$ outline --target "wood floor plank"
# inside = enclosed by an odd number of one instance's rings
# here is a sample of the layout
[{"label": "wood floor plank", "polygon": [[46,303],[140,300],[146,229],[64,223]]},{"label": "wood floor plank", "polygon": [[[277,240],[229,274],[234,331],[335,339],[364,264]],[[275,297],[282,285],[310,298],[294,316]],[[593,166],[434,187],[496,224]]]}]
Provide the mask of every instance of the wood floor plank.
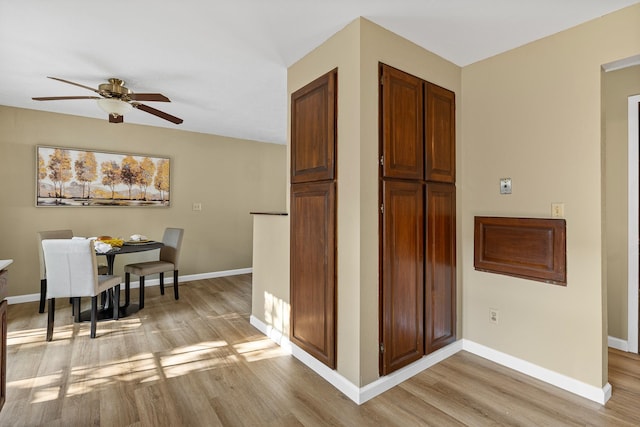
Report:
[{"label": "wood floor plank", "polygon": [[[57,426],[268,426],[496,426],[640,426],[640,356],[609,350],[609,380],[613,387],[613,396],[605,407],[463,351],[361,405],[357,405],[250,325],[251,274],[201,280],[180,284],[180,300],[174,300],[171,287],[163,297],[157,287],[147,288],[145,308],[135,315],[118,320],[99,323],[96,339],[89,339],[89,323],[74,324],[69,304],[58,303],[54,341],[45,343],[46,314],[37,314],[37,303],[16,304],[8,307],[7,401],[0,415],[0,425]],[[132,291],[132,301],[137,303],[137,290]]]}]

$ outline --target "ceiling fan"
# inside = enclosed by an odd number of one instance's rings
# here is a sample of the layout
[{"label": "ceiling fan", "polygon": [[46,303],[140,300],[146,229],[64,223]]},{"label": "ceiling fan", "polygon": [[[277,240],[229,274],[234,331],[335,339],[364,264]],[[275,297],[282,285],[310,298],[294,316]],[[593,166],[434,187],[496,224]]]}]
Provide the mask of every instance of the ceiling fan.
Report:
[{"label": "ceiling fan", "polygon": [[48,78],[87,89],[96,93],[101,96],[68,96],[46,97],[33,97],[32,99],[38,101],[65,100],[90,99],[95,99],[100,107],[109,114],[109,123],[122,123],[124,114],[134,108],[141,110],[176,124],[181,124],[184,120],[136,101],[170,102],[169,98],[159,93],[134,93],[128,88],[124,86],[125,82],[123,80],[115,78],[110,78],[108,83],[100,84],[97,89],[77,83],[55,77],[48,77]]}]

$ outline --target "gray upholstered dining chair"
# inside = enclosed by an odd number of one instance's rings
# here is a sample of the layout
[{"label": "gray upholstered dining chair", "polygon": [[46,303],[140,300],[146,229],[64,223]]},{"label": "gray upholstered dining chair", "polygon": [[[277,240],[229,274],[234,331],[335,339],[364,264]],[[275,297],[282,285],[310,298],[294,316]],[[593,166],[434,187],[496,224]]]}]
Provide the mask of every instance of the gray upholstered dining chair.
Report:
[{"label": "gray upholstered dining chair", "polygon": [[79,320],[80,308],[80,297],[91,297],[91,324],[90,335],[94,339],[96,335],[97,309],[98,303],[97,298],[101,293],[110,290],[113,313],[113,318],[118,320],[119,310],[119,300],[121,277],[110,275],[98,275],[98,268],[93,240],[79,239],[44,239],[42,245],[45,265],[47,272],[47,288],[46,295],[49,302],[46,341],[52,341],[55,312],[55,298],[73,298],[77,321]]},{"label": "gray upholstered dining chair", "polygon": [[46,298],[47,284],[46,267],[42,247],[42,241],[46,239],[73,239],[73,234],[72,230],[65,229],[61,230],[41,231],[37,232],[39,255],[40,277],[40,296],[39,313],[44,313]]},{"label": "gray upholstered dining chair", "polygon": [[138,263],[128,264],[124,266],[125,276],[125,286],[128,291],[130,284],[130,275],[134,274],[139,276],[139,307],[141,310],[144,306],[144,288],[145,276],[153,274],[159,273],[159,277],[161,294],[164,295],[164,272],[169,271],[173,271],[173,283],[175,300],[179,299],[178,284],[178,267],[179,257],[184,231],[182,228],[166,228],[163,237],[162,241],[164,245],[160,250],[159,260]]}]

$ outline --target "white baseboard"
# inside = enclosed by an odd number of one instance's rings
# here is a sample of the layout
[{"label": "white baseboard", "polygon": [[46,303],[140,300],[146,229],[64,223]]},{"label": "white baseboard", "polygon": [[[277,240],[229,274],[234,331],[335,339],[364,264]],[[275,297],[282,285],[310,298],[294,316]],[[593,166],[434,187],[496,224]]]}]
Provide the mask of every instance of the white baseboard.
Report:
[{"label": "white baseboard", "polygon": [[610,347],[621,351],[628,352],[629,352],[629,346],[628,341],[618,338],[610,336],[608,336],[608,347]]},{"label": "white baseboard", "polygon": [[451,344],[428,355],[424,356],[419,360],[388,375],[379,378],[379,379],[360,388],[359,395],[359,399],[356,403],[361,404],[374,397],[390,389],[453,355],[462,350],[462,342],[459,340]]},{"label": "white baseboard", "polygon": [[462,349],[479,356],[547,383],[555,386],[603,405],[608,401],[611,396],[611,387],[609,383],[601,388],[590,385],[575,379],[539,366],[521,359],[520,359],[463,338]]},{"label": "white baseboard", "polygon": [[362,404],[428,368],[458,352],[462,349],[462,343],[458,341],[423,358],[401,369],[383,377],[363,387],[358,387],[336,371],[328,367],[291,342],[278,331],[252,315],[249,322],[260,331],[277,343],[281,345],[295,357],[357,404]]},{"label": "white baseboard", "polygon": [[272,326],[266,324],[259,319],[252,315],[250,317],[250,324],[253,326],[277,344],[282,347],[285,352],[292,354],[292,345],[288,337],[284,336],[281,331],[277,330]]},{"label": "white baseboard", "polygon": [[611,396],[612,389],[609,383],[599,388],[490,348],[466,339],[459,340],[401,369],[383,377],[363,387],[359,387],[348,380],[336,371],[329,368],[288,340],[278,331],[251,315],[250,323],[275,342],[291,349],[290,353],[357,404],[361,404],[373,398],[458,352],[464,350],[501,365],[588,399],[604,405]]},{"label": "white baseboard", "polygon": [[[190,281],[229,276],[252,273],[252,268],[245,268],[241,269],[229,270],[222,271],[196,274],[181,276],[178,277],[179,282],[186,282]],[[38,301],[40,300],[40,293],[29,294],[7,297],[7,302],[9,305],[14,304]],[[159,286],[159,279],[154,279],[150,280],[145,280],[145,287],[154,286]],[[165,285],[169,284],[173,284],[173,274],[165,274],[165,279],[164,281]],[[131,288],[139,288],[139,281],[129,283]]]}]

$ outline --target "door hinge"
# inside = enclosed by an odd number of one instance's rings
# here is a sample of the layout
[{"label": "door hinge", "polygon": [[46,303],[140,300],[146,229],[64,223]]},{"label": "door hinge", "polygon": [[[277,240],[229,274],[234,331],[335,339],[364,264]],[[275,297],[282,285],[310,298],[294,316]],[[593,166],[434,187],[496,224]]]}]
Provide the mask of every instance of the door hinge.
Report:
[{"label": "door hinge", "polygon": [[383,353],[384,353],[384,344],[382,343],[380,343],[380,352]]},{"label": "door hinge", "polygon": [[382,75],[380,78],[380,85],[383,85],[384,81],[384,77]]},{"label": "door hinge", "polygon": [[380,213],[383,214],[384,214],[384,206],[382,203],[380,206]]},{"label": "door hinge", "polygon": [[384,164],[384,156],[380,156],[380,166],[383,166]]}]

